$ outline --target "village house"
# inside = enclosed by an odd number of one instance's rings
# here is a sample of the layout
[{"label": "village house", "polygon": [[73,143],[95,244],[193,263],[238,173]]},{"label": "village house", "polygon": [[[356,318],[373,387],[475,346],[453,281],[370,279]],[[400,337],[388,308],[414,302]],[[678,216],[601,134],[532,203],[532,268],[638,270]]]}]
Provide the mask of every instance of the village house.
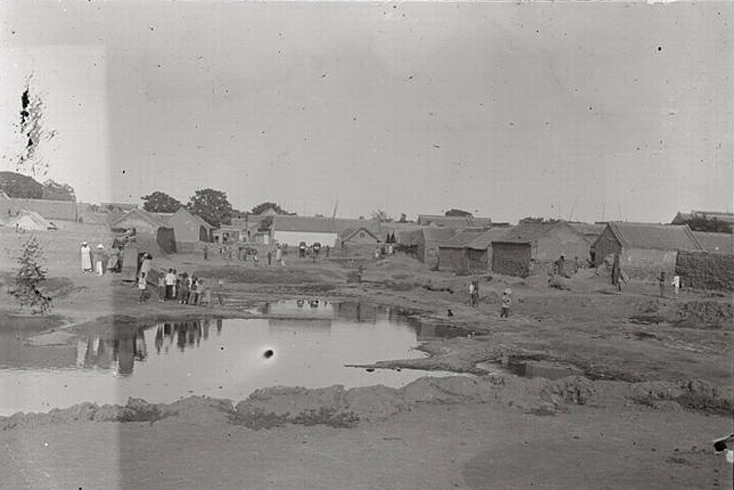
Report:
[{"label": "village house", "polygon": [[492,260],[492,242],[499,239],[502,236],[510,231],[513,228],[508,226],[499,227],[495,226],[487,230],[470,242],[467,246],[467,260],[469,271],[487,271],[491,268]]},{"label": "village house", "polygon": [[439,266],[439,244],[448,241],[457,233],[457,229],[441,227],[425,227],[420,229],[415,237],[415,257],[420,261],[432,268]]},{"label": "village house", "polygon": [[582,234],[565,221],[554,222],[522,222],[492,242],[492,271],[502,274],[523,277],[536,273],[544,273],[552,271],[552,264],[563,255],[568,262],[583,261],[588,260],[590,245]]},{"label": "village house", "polygon": [[196,250],[197,246],[212,242],[215,228],[203,219],[182,207],[175,213],[165,220],[168,227],[173,228],[176,239],[178,253],[191,252]]},{"label": "village house", "polygon": [[439,252],[438,265],[440,270],[446,270],[463,272],[469,270],[469,252],[468,245],[484,233],[485,230],[479,229],[464,229],[458,231],[455,235],[446,241],[438,244]]},{"label": "village house", "polygon": [[338,237],[339,246],[343,255],[356,256],[369,256],[374,252],[375,248],[384,242],[376,232],[364,226],[354,228],[349,228],[340,233]]},{"label": "village house", "polygon": [[176,243],[174,230],[162,219],[146,211],[137,208],[128,212],[111,222],[110,227],[114,232],[132,234],[136,235],[138,241],[153,239],[164,252],[172,253],[176,252]]},{"label": "village house", "polygon": [[274,215],[272,219],[272,225],[270,233],[272,239],[279,243],[297,247],[301,242],[305,242],[309,246],[315,243],[319,243],[323,246],[329,245],[331,247],[337,246],[339,234],[350,228],[364,227],[370,229],[375,226],[380,227],[378,222],[370,220],[362,220],[316,217],[306,217],[291,215]]},{"label": "village house", "polygon": [[616,254],[620,255],[620,265],[630,278],[652,280],[658,277],[661,271],[665,271],[671,277],[675,271],[677,251],[703,251],[701,244],[687,225],[671,225],[617,222],[609,222],[603,232],[593,246],[594,252],[593,262],[595,266],[600,266],[603,262]]}]

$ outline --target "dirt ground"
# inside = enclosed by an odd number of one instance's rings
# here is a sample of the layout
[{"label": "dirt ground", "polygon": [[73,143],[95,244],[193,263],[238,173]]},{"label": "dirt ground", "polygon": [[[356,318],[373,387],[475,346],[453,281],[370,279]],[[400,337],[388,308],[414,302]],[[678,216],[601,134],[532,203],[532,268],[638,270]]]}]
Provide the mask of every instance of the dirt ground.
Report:
[{"label": "dirt ground", "polygon": [[[132,399],[125,407],[82,405],[45,414],[20,414],[0,418],[0,486],[8,488],[402,488],[406,489],[619,488],[732,488],[732,466],[713,452],[712,439],[732,432],[732,296],[685,290],[678,299],[660,298],[657,284],[632,283],[617,295],[604,275],[589,269],[550,288],[547,276],[522,279],[485,274],[480,277],[480,308],[468,307],[468,277],[430,270],[415,260],[399,256],[361,262],[334,256],[313,261],[287,255],[287,268],[226,260],[214,253],[209,261],[195,255],[155,255],[154,267],[194,272],[206,279],[224,279],[227,301],[224,307],[189,307],[152,301],[141,307],[134,287],[113,275],[81,274],[78,253],[80,242],[111,244],[104,229],[67,223],[59,230],[38,233],[45,250],[54,309],[50,318],[29,318],[3,291],[12,280],[13,260],[26,236],[0,228],[0,328],[33,343],[63,332],[66,339],[84,331],[126,328],[144,320],[190,317],[251,317],[251,305],[264,301],[315,296],[333,301],[352,300],[402,307],[422,322],[463,328],[469,335],[423,344],[430,357],[414,360],[375,359],[374,368],[414,368],[474,373],[474,377],[423,378],[398,390],[382,387],[311,390],[264,389],[245,400],[189,399],[163,406]],[[487,376],[476,365],[489,362],[492,366],[525,366],[537,373],[567,369],[572,376],[554,379],[507,374]],[[500,294],[512,287],[514,302],[510,320],[499,320]],[[347,282],[361,263],[364,267],[363,284]]]}]

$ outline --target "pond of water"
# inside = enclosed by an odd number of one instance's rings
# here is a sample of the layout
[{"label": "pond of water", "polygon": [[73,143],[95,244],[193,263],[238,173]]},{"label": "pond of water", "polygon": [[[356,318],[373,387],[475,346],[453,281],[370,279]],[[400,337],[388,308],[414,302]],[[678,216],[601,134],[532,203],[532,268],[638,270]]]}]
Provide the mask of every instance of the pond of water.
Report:
[{"label": "pond of water", "polygon": [[0,397],[0,415],[8,415],[18,411],[45,411],[87,401],[102,403],[125,403],[130,396],[143,398],[151,402],[170,402],[193,394],[241,400],[258,388],[276,385],[318,387],[340,384],[350,387],[380,384],[396,388],[422,376],[446,375],[451,373],[413,370],[375,370],[370,372],[361,368],[346,368],[344,364],[366,364],[381,360],[418,358],[426,355],[413,348],[422,340],[463,335],[463,331],[449,327],[425,326],[411,322],[397,310],[362,304],[288,301],[260,306],[258,311],[295,318],[204,320],[158,323],[124,331],[108,337],[83,336],[56,346],[32,346],[7,336],[0,340]]}]

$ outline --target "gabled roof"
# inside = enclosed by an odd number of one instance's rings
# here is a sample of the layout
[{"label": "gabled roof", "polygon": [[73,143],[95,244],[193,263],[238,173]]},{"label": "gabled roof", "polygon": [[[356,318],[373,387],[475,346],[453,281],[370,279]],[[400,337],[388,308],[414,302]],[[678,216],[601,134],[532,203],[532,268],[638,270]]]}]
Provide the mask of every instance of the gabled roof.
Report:
[{"label": "gabled roof", "polygon": [[161,228],[162,227],[166,228],[169,226],[161,218],[157,217],[146,211],[137,208],[128,212],[111,222],[111,226],[115,227],[117,225],[125,221],[130,218],[138,217],[142,219],[150,224],[155,227]]},{"label": "gabled roof", "polygon": [[484,233],[484,230],[468,229],[463,230],[459,230],[454,236],[447,240],[439,243],[439,247],[444,248],[465,248],[473,241]]},{"label": "gabled roof", "polygon": [[702,232],[693,231],[693,234],[706,251],[713,253],[723,253],[734,254],[734,234]]},{"label": "gabled roof", "polygon": [[702,250],[703,248],[687,225],[672,225],[637,223],[620,222],[608,222],[608,227],[623,247],[628,248],[671,250]]},{"label": "gabled roof", "polygon": [[417,221],[422,226],[427,226],[450,227],[456,228],[467,227],[487,227],[491,226],[492,222],[490,218],[469,216],[465,217],[457,216],[431,215],[420,214]]},{"label": "gabled roof", "polygon": [[425,227],[421,229],[421,233],[425,241],[433,241],[444,242],[452,238],[457,232],[457,230],[453,228],[437,227]]},{"label": "gabled roof", "polygon": [[284,215],[277,215],[272,217],[273,221],[273,230],[280,231],[320,233],[339,233],[351,228],[363,227],[369,230],[374,234],[379,234],[379,223],[372,220],[367,220],[349,219],[294,216]]},{"label": "gabled roof", "polygon": [[468,244],[468,248],[476,250],[484,250],[488,249],[492,242],[498,240],[502,236],[508,233],[512,228],[498,227],[494,227],[486,231],[477,237]]},{"label": "gabled roof", "polygon": [[374,233],[370,230],[365,227],[358,227],[358,228],[343,230],[341,240],[343,241],[347,241],[360,232],[365,232],[371,236],[377,241],[381,241],[379,237]]},{"label": "gabled roof", "polygon": [[564,221],[558,221],[554,222],[546,222],[542,223],[536,222],[521,222],[513,228],[507,231],[502,235],[494,240],[494,242],[513,243],[529,243],[550,236],[555,232],[564,228],[570,230],[581,238],[585,238],[581,233]]},{"label": "gabled roof", "polygon": [[592,238],[594,239],[599,236],[603,232],[605,228],[605,224],[592,224],[576,222],[568,224],[575,229],[588,238]]},{"label": "gabled roof", "polygon": [[170,217],[176,216],[183,217],[192,221],[200,226],[203,226],[208,229],[215,229],[216,227],[210,224],[205,220],[199,216],[191,212],[183,207],[182,207],[175,213]]}]

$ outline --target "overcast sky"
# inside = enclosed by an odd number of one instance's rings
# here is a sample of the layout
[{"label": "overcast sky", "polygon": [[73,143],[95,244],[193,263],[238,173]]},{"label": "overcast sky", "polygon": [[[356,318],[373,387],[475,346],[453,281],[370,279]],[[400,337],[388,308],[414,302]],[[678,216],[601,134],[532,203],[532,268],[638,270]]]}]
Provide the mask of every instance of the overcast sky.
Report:
[{"label": "overcast sky", "polygon": [[[734,6],[731,2],[683,4],[603,3],[414,3],[70,2],[25,1],[0,3],[0,140],[3,155],[10,158],[22,142],[13,136],[24,79],[33,72],[32,87],[46,98],[46,124],[60,134],[43,149],[51,178],[72,184],[81,200],[139,202],[141,196],[160,189],[185,202],[198,187],[224,190],[235,207],[245,210],[267,199],[300,214],[331,214],[338,199],[338,217],[358,217],[380,208],[395,216],[439,213],[456,206],[499,221],[515,221],[528,215],[583,220],[670,221],[678,209],[732,210],[734,157]],[[14,169],[6,157],[2,169]]]}]

